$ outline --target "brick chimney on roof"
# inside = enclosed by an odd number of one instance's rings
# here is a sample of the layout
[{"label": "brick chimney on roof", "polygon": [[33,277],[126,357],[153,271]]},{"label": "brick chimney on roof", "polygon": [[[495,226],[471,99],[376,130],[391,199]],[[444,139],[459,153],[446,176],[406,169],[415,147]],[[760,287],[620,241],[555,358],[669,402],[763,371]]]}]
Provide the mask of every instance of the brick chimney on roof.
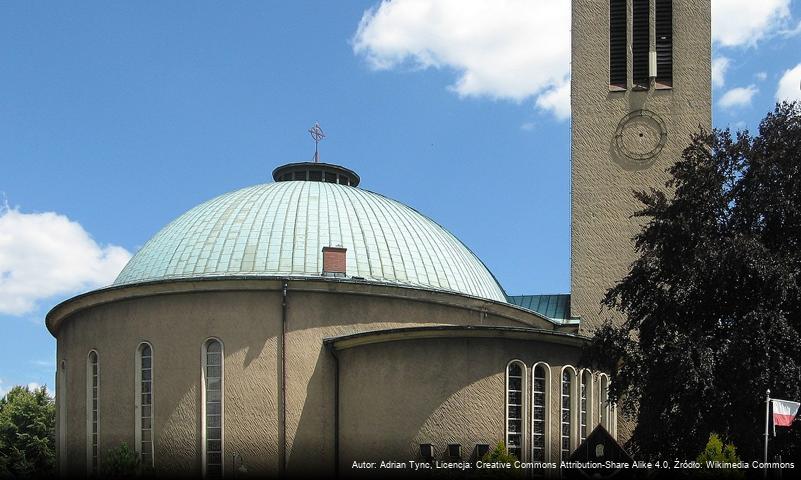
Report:
[{"label": "brick chimney on roof", "polygon": [[347,249],[343,247],[329,247],[331,246],[322,248],[323,260],[322,276],[346,277],[346,255]]}]

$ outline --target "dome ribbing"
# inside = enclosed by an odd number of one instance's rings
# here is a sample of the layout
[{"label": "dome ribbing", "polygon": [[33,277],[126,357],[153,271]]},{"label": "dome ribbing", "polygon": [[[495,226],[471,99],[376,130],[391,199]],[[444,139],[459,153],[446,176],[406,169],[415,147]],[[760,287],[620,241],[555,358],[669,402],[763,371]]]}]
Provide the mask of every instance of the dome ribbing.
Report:
[{"label": "dome ribbing", "polygon": [[161,230],[132,258],[115,281],[114,285],[183,278],[231,276],[277,276],[298,277],[321,276],[323,246],[341,246],[347,248],[347,275],[367,280],[454,292],[505,302],[505,294],[492,275],[476,256],[454,236],[431,220],[409,207],[375,193],[335,183],[290,181],[253,186],[225,194],[194,207]]}]

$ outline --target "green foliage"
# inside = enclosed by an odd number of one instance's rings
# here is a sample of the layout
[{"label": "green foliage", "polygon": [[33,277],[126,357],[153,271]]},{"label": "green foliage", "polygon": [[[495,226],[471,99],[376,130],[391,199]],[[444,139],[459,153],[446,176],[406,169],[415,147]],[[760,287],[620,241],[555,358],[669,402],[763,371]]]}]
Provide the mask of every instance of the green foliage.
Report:
[{"label": "green foliage", "polygon": [[49,476],[55,474],[55,407],[53,399],[49,396],[45,386],[30,391],[27,387],[15,386],[0,400],[0,478],[12,477],[16,478]]},{"label": "green foliage", "polygon": [[107,451],[101,462],[101,472],[103,477],[114,478],[134,478],[139,472],[139,458],[135,451],[128,446],[124,441],[117,447]]},{"label": "green foliage", "polygon": [[[623,325],[607,324],[596,332],[594,340],[585,352],[584,363],[609,370],[612,374],[611,398],[621,404],[624,415],[637,421],[630,445],[643,458],[693,458],[707,441],[707,432],[717,431],[736,442],[745,458],[761,458],[765,390],[769,388],[777,398],[801,399],[801,270],[801,105],[782,103],[764,118],[755,137],[744,131],[734,135],[728,130],[697,134],[674,165],[668,169],[667,194],[656,190],[635,193],[644,208],[636,214],[645,224],[634,240],[639,257],[621,282],[607,292],[603,306],[626,314]],[[772,442],[771,451],[782,455],[784,461],[801,461],[801,437],[797,428]]]},{"label": "green foliage", "polygon": [[494,449],[488,452],[480,460],[486,463],[499,462],[512,464],[512,469],[484,469],[477,472],[482,476],[497,478],[520,478],[522,475],[522,470],[514,467],[514,463],[519,460],[518,458],[508,452],[503,441],[499,441],[496,445]]},{"label": "green foliage", "polygon": [[509,453],[505,446],[504,442],[500,441],[496,444],[494,449],[488,452],[483,456],[481,460],[488,463],[491,462],[497,462],[510,463],[514,464],[515,461],[519,460],[513,455]]},{"label": "green foliage", "polygon": [[736,453],[736,447],[731,443],[724,444],[720,437],[715,433],[710,433],[708,441],[703,451],[699,455],[696,460],[704,466],[707,462],[738,463],[740,460]]},{"label": "green foliage", "polygon": [[[704,468],[713,468],[707,466],[712,463],[723,464],[736,464],[741,461],[736,452],[735,446],[731,443],[724,444],[720,437],[716,433],[711,433],[705,448],[696,459]],[[718,478],[730,478],[735,479],[740,478],[744,478],[744,473],[736,468],[715,469],[711,469],[707,471],[709,475]]]}]

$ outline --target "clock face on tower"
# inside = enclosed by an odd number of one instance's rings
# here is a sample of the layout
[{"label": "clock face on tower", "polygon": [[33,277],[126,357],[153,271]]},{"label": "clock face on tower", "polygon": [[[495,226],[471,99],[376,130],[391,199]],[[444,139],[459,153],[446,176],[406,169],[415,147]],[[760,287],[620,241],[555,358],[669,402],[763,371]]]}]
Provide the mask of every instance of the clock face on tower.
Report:
[{"label": "clock face on tower", "polygon": [[664,121],[655,113],[648,110],[637,110],[625,116],[618,124],[613,141],[613,146],[617,154],[618,160],[624,167],[631,169],[643,169],[652,165],[662,150],[667,140],[667,132]]}]

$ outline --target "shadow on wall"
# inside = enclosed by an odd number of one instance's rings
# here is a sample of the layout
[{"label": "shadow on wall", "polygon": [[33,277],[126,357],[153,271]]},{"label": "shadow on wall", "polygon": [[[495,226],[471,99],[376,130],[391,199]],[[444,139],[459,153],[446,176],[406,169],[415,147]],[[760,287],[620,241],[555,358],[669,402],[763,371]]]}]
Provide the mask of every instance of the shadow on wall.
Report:
[{"label": "shadow on wall", "polygon": [[486,342],[481,339],[454,338],[410,340],[363,346],[341,352],[341,464],[343,473],[349,472],[352,461],[407,460],[420,457],[419,444],[432,443],[439,459],[448,443],[460,443],[463,447],[463,455],[469,456],[475,443],[491,443],[503,437],[504,407],[504,370],[506,362],[496,362],[495,358],[503,358],[509,353],[506,342]]},{"label": "shadow on wall", "polygon": [[[321,344],[317,354],[317,360],[310,378],[305,385],[294,384],[287,393],[289,408],[287,412],[288,434],[290,446],[287,452],[287,472],[320,473],[331,474],[334,470],[335,455],[334,448],[335,363],[331,353]],[[292,417],[297,418],[297,430],[292,431]]]}]

